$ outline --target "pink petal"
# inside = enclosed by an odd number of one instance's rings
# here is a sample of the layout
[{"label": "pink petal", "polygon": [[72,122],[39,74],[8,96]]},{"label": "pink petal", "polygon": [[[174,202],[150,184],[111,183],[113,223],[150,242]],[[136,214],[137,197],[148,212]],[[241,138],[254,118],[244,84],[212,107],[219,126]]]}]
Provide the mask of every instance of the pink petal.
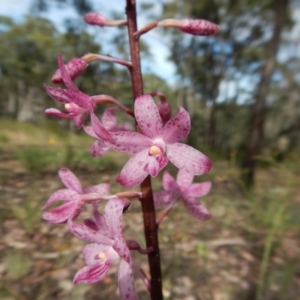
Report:
[{"label": "pink petal", "polygon": [[177,183],[174,178],[170,175],[168,171],[165,171],[163,175],[162,181],[163,187],[166,191],[177,191],[178,189]]},{"label": "pink petal", "polygon": [[115,109],[116,108],[112,107],[105,110],[102,116],[102,121],[103,125],[106,129],[110,131],[111,130],[116,127],[117,124],[115,114]]},{"label": "pink petal", "polygon": [[68,219],[74,214],[78,207],[78,203],[72,202],[70,202],[70,201],[66,203],[49,211],[44,213],[43,216],[43,218],[51,223],[60,223],[64,222]]},{"label": "pink petal", "polygon": [[80,181],[78,179],[75,174],[68,169],[66,168],[61,168],[59,171],[59,175],[61,179],[61,180],[68,189],[73,190],[79,193],[80,194],[82,193],[82,189]]},{"label": "pink petal", "polygon": [[94,265],[85,267],[79,270],[75,275],[73,282],[75,284],[81,282],[90,284],[95,283],[103,279],[106,275],[111,265],[111,263],[99,263]]},{"label": "pink petal", "polygon": [[199,151],[187,145],[180,143],[176,143],[167,145],[167,150],[166,154],[169,159],[174,165],[180,169],[187,171],[194,175],[201,175],[209,171],[212,167],[212,163],[209,158]]},{"label": "pink petal", "polygon": [[118,280],[120,295],[122,300],[136,300],[140,299],[138,297],[135,289],[133,276],[131,267],[126,261],[122,260],[119,267],[118,276]]},{"label": "pink petal", "polygon": [[59,88],[55,88],[45,85],[44,86],[49,96],[53,98],[56,101],[63,104],[66,104],[70,102],[70,100],[67,94],[65,89]]},{"label": "pink petal", "polygon": [[100,157],[104,155],[104,154],[110,150],[110,148],[106,145],[104,141],[100,140],[96,140],[98,141],[93,142],[90,147],[89,150],[90,154],[94,157]]},{"label": "pink petal", "polygon": [[97,231],[98,229],[98,227],[94,219],[89,218],[85,218],[87,219],[84,219],[84,224],[92,230]]},{"label": "pink petal", "polygon": [[148,164],[145,167],[145,171],[149,173],[152,177],[156,177],[160,171],[161,170],[168,164],[168,160],[166,156],[162,155],[160,157],[150,156],[148,160]]},{"label": "pink petal", "polygon": [[159,101],[157,104],[157,105],[162,121],[166,123],[166,122],[170,120],[171,116],[171,106],[169,102],[167,101]]},{"label": "pink petal", "polygon": [[112,245],[113,241],[113,240],[104,235],[98,231],[95,231],[84,225],[73,221],[74,220],[69,219],[68,222],[68,227],[71,233],[75,236],[81,239],[94,243],[109,245]]},{"label": "pink petal", "polygon": [[110,189],[110,184],[106,183],[102,183],[104,184],[100,184],[93,186],[89,187],[85,189],[84,190],[85,193],[98,193],[102,195],[107,195]]},{"label": "pink petal", "polygon": [[83,126],[84,131],[89,135],[95,138],[98,138],[94,131],[92,126]]},{"label": "pink petal", "polygon": [[189,199],[183,198],[183,202],[189,214],[190,214],[194,217],[200,220],[204,220],[203,221],[207,220],[211,218],[211,215],[204,205],[203,205],[194,198],[187,198]]},{"label": "pink petal", "polygon": [[201,183],[196,183],[191,185],[187,192],[190,197],[201,197],[205,195],[210,191],[211,187],[211,182],[205,182]]},{"label": "pink petal", "polygon": [[124,206],[125,207],[129,205],[129,201],[126,199],[121,199],[116,197],[109,200],[105,206],[103,215],[105,222],[107,228],[112,238],[116,235],[121,235],[122,237],[122,218]]},{"label": "pink petal", "polygon": [[48,115],[60,118],[67,119],[73,119],[74,117],[75,116],[65,113],[63,113],[57,109],[53,108],[50,108],[45,110],[45,114]]},{"label": "pink petal", "polygon": [[135,117],[139,127],[144,134],[150,138],[154,138],[161,135],[163,126],[161,118],[157,107],[152,98],[149,94],[147,94],[136,98],[134,106]]},{"label": "pink petal", "polygon": [[[80,75],[83,71],[88,65],[82,58],[74,58],[69,62],[65,65],[65,66],[71,78],[72,79],[73,79]],[[52,77],[51,81],[56,84],[62,83],[63,81],[62,79],[60,70],[58,69]]]},{"label": "pink petal", "polygon": [[145,149],[146,148],[150,148],[152,144],[152,140],[150,139],[146,136],[136,132],[118,131],[120,132],[111,132],[111,136],[113,137],[115,143],[109,144],[109,148],[124,152],[131,153],[137,153]]},{"label": "pink petal", "polygon": [[158,192],[154,193],[154,201],[156,209],[161,207],[169,204],[176,201],[178,197],[175,193],[167,191],[160,191],[162,192]]},{"label": "pink petal", "polygon": [[180,107],[179,106],[179,111],[175,117],[171,119],[166,123],[164,128],[163,131],[163,139],[168,143],[174,143],[182,140],[189,134],[191,126],[190,117],[188,113],[184,108]]},{"label": "pink petal", "polygon": [[184,190],[191,186],[192,182],[193,184],[194,175],[190,174],[192,173],[187,172],[184,170],[179,170],[177,174],[177,176],[176,181],[181,190]]},{"label": "pink petal", "polygon": [[95,112],[91,112],[91,121],[93,129],[96,135],[101,139],[105,141],[113,143],[114,141],[111,135],[104,127],[98,119],[94,113]]},{"label": "pink petal", "polygon": [[97,208],[94,207],[93,213],[96,225],[99,231],[104,234],[108,236],[109,234],[109,233],[106,226],[105,220],[103,214],[100,213]]},{"label": "pink petal", "polygon": [[67,189],[60,189],[52,194],[49,198],[46,203],[42,208],[42,209],[46,209],[47,208],[52,204],[57,201],[79,201],[80,199],[80,198],[77,192]]},{"label": "pink petal", "polygon": [[148,174],[144,169],[148,162],[149,157],[148,153],[148,149],[146,149],[132,156],[128,162],[126,164],[121,171],[121,172],[117,178],[117,182],[123,186],[129,188],[129,187],[133,187],[139,184],[145,179]]},{"label": "pink petal", "polygon": [[114,237],[115,241],[112,247],[118,254],[122,259],[129,263],[130,263],[131,259],[131,255],[126,242],[123,236],[118,235]]},{"label": "pink petal", "polygon": [[74,84],[67,70],[65,65],[61,54],[58,54],[58,62],[59,68],[61,75],[63,81],[67,88],[73,90],[78,90],[76,86]]},{"label": "pink petal", "polygon": [[112,247],[110,246],[105,245],[101,245],[94,243],[84,246],[84,247],[82,250],[83,255],[87,266],[93,265],[99,263],[100,259],[94,259],[100,254],[98,253],[104,252],[108,247]]},{"label": "pink petal", "polygon": [[93,108],[93,103],[90,96],[87,95],[83,93],[74,85],[74,88],[72,89],[67,89],[66,93],[71,101],[69,102],[72,102],[78,105],[80,107],[89,110]]},{"label": "pink petal", "polygon": [[82,113],[77,116],[76,115],[73,119],[75,124],[78,129],[82,128],[89,113],[88,111],[83,113]]}]

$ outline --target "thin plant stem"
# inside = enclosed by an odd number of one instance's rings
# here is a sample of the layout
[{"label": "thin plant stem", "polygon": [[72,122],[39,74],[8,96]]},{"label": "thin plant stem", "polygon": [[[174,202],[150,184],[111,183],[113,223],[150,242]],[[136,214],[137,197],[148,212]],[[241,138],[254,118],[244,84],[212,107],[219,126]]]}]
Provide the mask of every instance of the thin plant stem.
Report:
[{"label": "thin plant stem", "polygon": [[[151,300],[163,300],[162,289],[161,269],[158,236],[158,227],[156,223],[156,217],[150,176],[148,176],[141,184],[142,197],[141,202],[143,216],[145,239],[147,248],[152,246],[153,251],[148,254],[148,258],[151,280]],[[128,25],[128,30],[130,49],[132,66],[131,71],[132,91],[134,99],[144,94],[143,93],[143,84],[140,60],[140,51],[138,39],[133,35],[137,31],[136,0],[126,0],[126,10]],[[136,131],[139,131],[138,126]]]}]

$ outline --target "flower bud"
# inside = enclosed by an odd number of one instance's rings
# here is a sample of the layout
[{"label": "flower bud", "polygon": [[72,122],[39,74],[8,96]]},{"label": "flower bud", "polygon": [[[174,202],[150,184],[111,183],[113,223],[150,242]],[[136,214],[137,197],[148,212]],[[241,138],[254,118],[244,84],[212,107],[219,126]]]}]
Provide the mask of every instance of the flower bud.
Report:
[{"label": "flower bud", "polygon": [[188,33],[194,35],[200,35],[204,36],[217,34],[220,31],[219,26],[209,21],[201,19],[185,19],[181,20],[171,19],[165,19],[165,20],[158,22],[157,26],[166,27],[173,27],[177,28],[183,32]]},{"label": "flower bud", "polygon": [[[73,79],[80,75],[83,71],[88,65],[84,59],[80,58],[73,58],[72,60],[65,65],[68,72],[71,78],[72,79]],[[56,84],[63,83],[60,70],[58,69],[52,77],[52,83]]]},{"label": "flower bud", "polygon": [[110,20],[108,19],[102,15],[97,13],[90,12],[90,13],[85,14],[83,18],[84,18],[84,20],[87,24],[101,26],[101,27],[106,26],[106,23]]},{"label": "flower bud", "polygon": [[159,101],[157,104],[157,105],[162,121],[166,123],[166,122],[170,120],[171,116],[171,106],[169,102],[167,101],[161,102],[163,101]]},{"label": "flower bud", "polygon": [[125,25],[127,24],[127,20],[110,20],[102,15],[97,13],[91,12],[84,15],[84,20],[87,24],[99,26],[101,27],[106,26],[116,26]]}]

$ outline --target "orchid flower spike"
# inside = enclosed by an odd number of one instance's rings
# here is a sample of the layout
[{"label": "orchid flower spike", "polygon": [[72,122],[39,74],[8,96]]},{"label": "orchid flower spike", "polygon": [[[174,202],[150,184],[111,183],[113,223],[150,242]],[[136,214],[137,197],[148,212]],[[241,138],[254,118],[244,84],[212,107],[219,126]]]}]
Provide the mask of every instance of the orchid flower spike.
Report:
[{"label": "orchid flower spike", "polygon": [[189,214],[198,219],[204,221],[210,219],[211,215],[204,205],[195,199],[204,196],[210,191],[211,187],[211,182],[193,183],[194,176],[187,172],[183,170],[179,170],[176,180],[166,171],[164,172],[163,177],[163,186],[164,190],[159,192],[154,193],[154,200],[156,208],[167,206],[166,211],[170,210],[175,203],[180,199],[181,199]]},{"label": "orchid flower spike", "polygon": [[[179,111],[175,117],[171,119],[164,125],[163,124],[159,111],[151,96],[149,94],[138,97],[135,101],[134,110],[137,123],[142,133],[134,132],[118,132],[110,133],[115,143],[105,143],[112,149],[132,153],[133,155],[123,168],[117,179],[118,182],[125,187],[134,187],[143,181],[149,173],[154,178],[166,166],[169,160],[176,166],[194,175],[200,175],[209,171],[212,165],[210,159],[197,150],[187,145],[180,143],[188,134],[190,130],[190,117],[187,111],[183,108],[179,106]],[[96,134],[97,124],[93,123],[93,127]]]},{"label": "orchid flower spike", "polygon": [[115,197],[107,202],[102,215],[94,208],[94,219],[85,220],[85,224],[79,224],[70,219],[68,223],[70,232],[79,238],[91,242],[91,244],[86,245],[82,251],[87,265],[77,272],[73,280],[74,284],[82,282],[90,284],[100,281],[105,277],[113,263],[121,260],[119,267],[118,276],[119,288],[121,299],[127,300],[128,299],[137,300],[138,296],[135,290],[133,276],[131,267],[133,263],[131,254],[123,235],[122,218],[123,211],[129,204],[128,200]]},{"label": "orchid flower spike", "polygon": [[51,205],[59,201],[64,201],[65,203],[51,210],[44,213],[43,218],[51,223],[61,223],[66,221],[70,218],[74,218],[79,215],[83,207],[86,203],[98,201],[104,196],[108,194],[110,187],[110,185],[106,183],[93,186],[83,189],[80,182],[76,176],[69,169],[65,168],[61,168],[59,171],[59,175],[63,183],[66,187],[66,189],[61,189],[53,193],[42,208],[43,209],[47,209]]}]

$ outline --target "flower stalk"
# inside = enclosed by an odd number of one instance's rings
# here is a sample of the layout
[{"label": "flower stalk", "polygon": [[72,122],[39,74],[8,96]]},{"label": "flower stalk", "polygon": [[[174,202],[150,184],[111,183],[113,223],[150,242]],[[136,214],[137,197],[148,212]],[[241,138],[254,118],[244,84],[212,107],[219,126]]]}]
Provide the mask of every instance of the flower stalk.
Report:
[{"label": "flower stalk", "polygon": [[[163,300],[162,289],[162,283],[161,270],[160,255],[158,237],[158,227],[156,221],[155,207],[154,205],[153,194],[150,175],[148,175],[144,181],[140,184],[142,193],[141,203],[143,215],[145,237],[147,248],[152,247],[153,251],[148,254],[148,259],[150,271],[151,291],[150,290],[152,300]],[[137,30],[137,22],[136,5],[135,0],[126,0],[126,10],[128,26],[128,32],[130,48],[132,67],[131,73],[132,89],[134,99],[143,95],[143,84],[140,60],[140,51],[138,39],[136,39],[134,34]],[[139,131],[138,126],[136,131]]]}]

